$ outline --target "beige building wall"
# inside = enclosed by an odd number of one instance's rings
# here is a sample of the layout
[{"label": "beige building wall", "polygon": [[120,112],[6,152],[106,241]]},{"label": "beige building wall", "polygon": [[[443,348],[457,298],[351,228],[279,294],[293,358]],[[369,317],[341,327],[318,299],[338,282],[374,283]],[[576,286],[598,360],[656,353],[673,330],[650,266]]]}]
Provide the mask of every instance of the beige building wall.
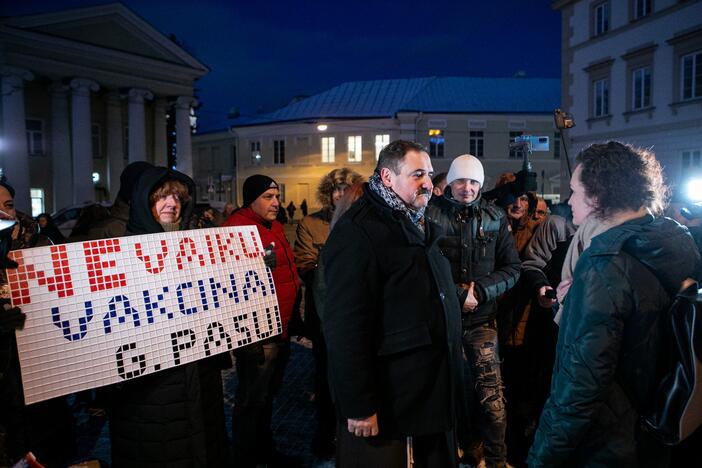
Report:
[{"label": "beige building wall", "polygon": [[[558,193],[560,181],[559,172],[560,161],[553,156],[558,153],[554,147],[557,142],[551,116],[540,114],[422,114],[411,115],[403,114],[396,118],[341,120],[324,122],[328,127],[324,132],[316,129],[320,122],[302,123],[282,123],[235,128],[231,130],[195,136],[193,140],[193,152],[195,160],[195,175],[199,191],[205,186],[209,177],[220,172],[226,173],[232,155],[236,154],[235,178],[237,182],[231,193],[232,199],[225,199],[241,205],[241,183],[252,174],[263,174],[273,177],[282,187],[281,199],[286,206],[291,200],[297,207],[306,199],[310,212],[320,206],[316,198],[316,190],[321,178],[335,168],[348,167],[369,178],[376,166],[376,135],[388,135],[389,142],[402,137],[413,139],[429,147],[429,128],[443,127],[445,140],[444,158],[431,158],[435,172],[447,171],[453,158],[470,151],[470,130],[483,132],[484,155],[482,159],[486,174],[485,189],[492,188],[500,173],[519,171],[523,160],[509,157],[510,132],[520,132],[537,136],[548,136],[550,140],[550,151],[532,153],[532,168],[538,174],[539,192],[554,195]],[[362,152],[361,161],[349,161],[349,137],[361,136]],[[324,162],[322,156],[322,138],[334,138],[334,162]],[[284,142],[284,164],[275,163],[275,141]],[[210,193],[209,201],[218,201]],[[302,215],[298,209],[296,217]]]}]

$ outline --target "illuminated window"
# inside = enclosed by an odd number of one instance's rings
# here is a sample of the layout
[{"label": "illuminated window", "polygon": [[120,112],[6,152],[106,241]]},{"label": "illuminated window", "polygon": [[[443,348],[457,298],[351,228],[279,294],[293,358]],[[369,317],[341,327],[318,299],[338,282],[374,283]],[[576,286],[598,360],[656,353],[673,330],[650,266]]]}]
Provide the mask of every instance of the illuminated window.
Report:
[{"label": "illuminated window", "polygon": [[35,217],[44,212],[44,190],[40,188],[30,188],[31,206],[32,216]]},{"label": "illuminated window", "polygon": [[335,137],[321,137],[321,145],[322,163],[334,163],[335,159]]},{"label": "illuminated window", "polygon": [[362,136],[348,136],[348,162],[362,162]]},{"label": "illuminated window", "polygon": [[445,145],[444,131],[440,129],[429,129],[429,151],[430,157],[435,158],[443,158]]},{"label": "illuminated window", "polygon": [[251,159],[252,165],[260,165],[262,162],[261,145],[261,141],[251,141],[250,143],[251,155]]},{"label": "illuminated window", "polygon": [[390,134],[380,134],[375,136],[375,152],[376,162],[379,158],[379,155],[383,148],[389,144],[390,140]]}]

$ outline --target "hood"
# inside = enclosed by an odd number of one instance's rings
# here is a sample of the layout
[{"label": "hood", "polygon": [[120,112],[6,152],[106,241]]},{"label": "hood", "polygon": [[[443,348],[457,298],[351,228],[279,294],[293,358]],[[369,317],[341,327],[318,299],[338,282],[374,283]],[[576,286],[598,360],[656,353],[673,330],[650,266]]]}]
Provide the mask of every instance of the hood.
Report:
[{"label": "hood", "polygon": [[695,244],[687,228],[668,218],[655,218],[649,214],[610,229],[593,239],[591,246],[593,254],[615,254],[619,251],[623,251],[633,256],[655,274],[666,290],[672,294],[678,291],[683,280],[693,275],[696,263],[700,258]]},{"label": "hood", "polygon": [[145,170],[140,177],[132,193],[127,230],[129,234],[146,234],[163,232],[163,228],[153,217],[149,205],[149,196],[156,187],[168,179],[176,180],[185,184],[190,194],[190,200],[181,206],[181,230],[185,229],[191,216],[195,201],[195,186],[193,180],[183,173],[163,167],[154,167]]}]

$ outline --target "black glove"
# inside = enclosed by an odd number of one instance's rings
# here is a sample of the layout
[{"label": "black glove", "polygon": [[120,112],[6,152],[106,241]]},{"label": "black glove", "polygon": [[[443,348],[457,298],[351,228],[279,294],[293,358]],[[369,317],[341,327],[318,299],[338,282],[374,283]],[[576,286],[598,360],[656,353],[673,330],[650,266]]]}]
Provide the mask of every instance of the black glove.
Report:
[{"label": "black glove", "polygon": [[275,243],[271,242],[264,250],[264,257],[263,255],[264,264],[271,270],[275,269],[277,262],[275,250]]},{"label": "black glove", "polygon": [[0,332],[13,332],[14,330],[23,329],[26,318],[26,314],[23,313],[19,307],[11,307],[9,299],[0,299]]}]

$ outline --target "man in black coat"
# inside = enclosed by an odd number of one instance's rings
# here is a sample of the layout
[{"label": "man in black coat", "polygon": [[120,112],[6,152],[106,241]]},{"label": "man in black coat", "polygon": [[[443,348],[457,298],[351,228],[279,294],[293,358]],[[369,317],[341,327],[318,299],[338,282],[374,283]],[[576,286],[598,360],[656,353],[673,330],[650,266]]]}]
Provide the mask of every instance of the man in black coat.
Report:
[{"label": "man in black coat", "polygon": [[418,466],[450,467],[456,464],[453,436],[456,400],[461,394],[460,308],[454,290],[449,263],[441,254],[437,243],[440,233],[438,227],[425,219],[423,214],[432,190],[432,165],[428,155],[420,144],[399,140],[391,143],[381,151],[375,173],[364,187],[364,194],[340,220],[331,233],[324,250],[327,294],[322,324],[328,350],[331,388],[339,414],[337,463],[339,467],[364,466],[405,467],[409,455]]}]

